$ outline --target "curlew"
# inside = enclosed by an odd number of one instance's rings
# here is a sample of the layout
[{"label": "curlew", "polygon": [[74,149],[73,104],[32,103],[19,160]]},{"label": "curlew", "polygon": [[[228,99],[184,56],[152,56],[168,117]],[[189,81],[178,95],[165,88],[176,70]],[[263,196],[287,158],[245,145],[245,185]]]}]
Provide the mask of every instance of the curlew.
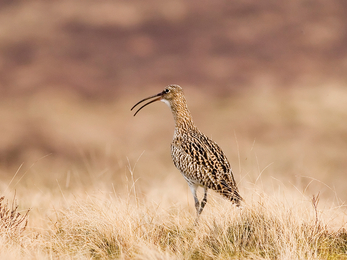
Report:
[{"label": "curlew", "polygon": [[[187,182],[194,197],[195,207],[198,219],[207,202],[207,197],[208,189],[212,189],[238,206],[243,199],[240,195],[232,173],[229,161],[219,146],[200,131],[193,122],[191,114],[188,109],[186,100],[181,87],[177,85],[169,85],[161,92],[153,96],[144,99],[135,104],[131,109],[132,110],[138,105],[146,100],[153,99],[139,108],[135,113],[134,116],[144,107],[156,101],[162,101],[170,107],[175,121],[175,129],[173,139],[171,145],[171,152],[173,163],[181,173]],[[204,196],[200,203],[197,197],[197,189],[199,186],[204,188]]]}]

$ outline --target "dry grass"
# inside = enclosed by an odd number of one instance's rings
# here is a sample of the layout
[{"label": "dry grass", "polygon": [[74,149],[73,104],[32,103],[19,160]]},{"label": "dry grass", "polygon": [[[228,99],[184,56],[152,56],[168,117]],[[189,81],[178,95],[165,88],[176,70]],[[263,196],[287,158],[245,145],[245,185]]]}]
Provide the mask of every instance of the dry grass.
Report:
[{"label": "dry grass", "polygon": [[346,138],[347,90],[333,86],[328,92],[326,88],[280,90],[263,88],[239,93],[223,99],[211,99],[186,87],[187,98],[195,120],[201,130],[218,142],[229,157],[242,195],[247,200],[242,210],[237,209],[211,191],[198,227],[194,225],[194,209],[192,198],[185,182],[170,161],[169,148],[173,125],[168,109],[158,104],[154,105],[134,119],[128,109],[138,97],[125,97],[113,103],[86,102],[73,95],[42,93],[28,99],[6,100],[0,104],[0,112],[7,123],[1,141],[4,154],[9,154],[7,148],[22,136],[22,140],[12,151],[11,164],[2,166],[1,195],[10,198],[16,193],[16,203],[10,206],[2,201],[1,208],[16,223],[16,236],[0,236],[0,259],[233,259],[347,259],[347,242],[345,198]]},{"label": "dry grass", "polygon": [[55,210],[47,222],[47,229],[40,231],[34,228],[22,235],[22,239],[17,241],[9,240],[2,244],[0,256],[4,259],[49,259],[195,259],[347,259],[347,232],[339,218],[342,213],[341,207],[321,209],[316,195],[312,199],[303,196],[292,199],[295,192],[291,191],[279,197],[259,194],[254,189],[252,197],[248,196],[246,205],[240,210],[213,196],[208,210],[204,213],[198,226],[194,226],[194,215],[176,206],[168,208],[143,199],[139,199],[133,194],[126,198],[122,198],[111,192],[107,193],[100,192],[93,195],[87,195],[83,198],[65,198],[66,205]]},{"label": "dry grass", "polygon": [[231,207],[222,208],[214,204],[214,211],[205,216],[198,227],[193,226],[193,217],[183,213],[178,217],[175,213],[166,212],[150,207],[146,203],[139,205],[126,203],[120,199],[101,201],[93,199],[85,203],[75,205],[68,210],[59,213],[58,220],[52,232],[52,238],[51,251],[74,256],[81,254],[85,257],[93,257],[103,259],[123,258],[158,259],[166,258],[177,259],[227,259],[233,258],[284,259],[322,259],[343,257],[347,251],[347,234],[344,229],[336,230],[331,230],[316,211],[317,204],[313,201],[311,207],[308,200],[302,205],[284,205],[283,201],[269,198],[263,198],[258,201],[253,201],[241,211]]},{"label": "dry grass", "polygon": [[17,236],[19,235],[26,229],[28,221],[27,218],[30,210],[28,210],[23,214],[20,213],[16,210],[18,210],[18,206],[15,202],[15,198],[14,197],[11,206],[9,204],[7,200],[5,203],[5,197],[3,196],[1,197],[0,198],[0,234],[1,236],[5,235],[10,236]]}]

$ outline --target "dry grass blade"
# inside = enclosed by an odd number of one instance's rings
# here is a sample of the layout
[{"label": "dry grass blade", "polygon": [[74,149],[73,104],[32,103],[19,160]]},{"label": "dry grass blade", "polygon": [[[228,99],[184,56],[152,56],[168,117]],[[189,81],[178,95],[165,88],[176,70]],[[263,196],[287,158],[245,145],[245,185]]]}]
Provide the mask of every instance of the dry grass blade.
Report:
[{"label": "dry grass blade", "polygon": [[312,198],[312,205],[314,209],[315,215],[315,224],[317,228],[319,225],[318,207],[319,199],[319,194],[320,196],[319,192],[317,195],[313,195]]}]

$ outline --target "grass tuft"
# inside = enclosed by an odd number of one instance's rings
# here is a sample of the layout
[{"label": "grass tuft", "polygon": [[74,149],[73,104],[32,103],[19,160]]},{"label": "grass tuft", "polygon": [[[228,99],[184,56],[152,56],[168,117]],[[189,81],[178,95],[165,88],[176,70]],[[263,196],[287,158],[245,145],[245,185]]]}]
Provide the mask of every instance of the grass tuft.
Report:
[{"label": "grass tuft", "polygon": [[0,197],[0,235],[4,235],[17,236],[21,234],[26,228],[28,223],[28,215],[30,211],[31,210],[27,210],[24,214],[21,214],[18,210],[18,206],[15,201],[15,196],[10,206],[7,200],[5,203],[5,196],[1,196],[3,197]]}]

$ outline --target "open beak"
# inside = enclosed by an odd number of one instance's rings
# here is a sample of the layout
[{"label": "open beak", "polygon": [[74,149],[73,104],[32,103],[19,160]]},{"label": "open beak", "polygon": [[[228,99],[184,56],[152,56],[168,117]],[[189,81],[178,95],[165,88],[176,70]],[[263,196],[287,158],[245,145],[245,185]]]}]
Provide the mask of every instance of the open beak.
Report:
[{"label": "open beak", "polygon": [[157,101],[161,100],[163,92],[159,93],[153,96],[148,97],[140,101],[134,105],[131,109],[131,111],[138,105],[143,102],[149,99],[154,98],[156,99],[154,99],[140,107],[135,113],[134,116],[143,108],[148,105],[156,101]]}]

